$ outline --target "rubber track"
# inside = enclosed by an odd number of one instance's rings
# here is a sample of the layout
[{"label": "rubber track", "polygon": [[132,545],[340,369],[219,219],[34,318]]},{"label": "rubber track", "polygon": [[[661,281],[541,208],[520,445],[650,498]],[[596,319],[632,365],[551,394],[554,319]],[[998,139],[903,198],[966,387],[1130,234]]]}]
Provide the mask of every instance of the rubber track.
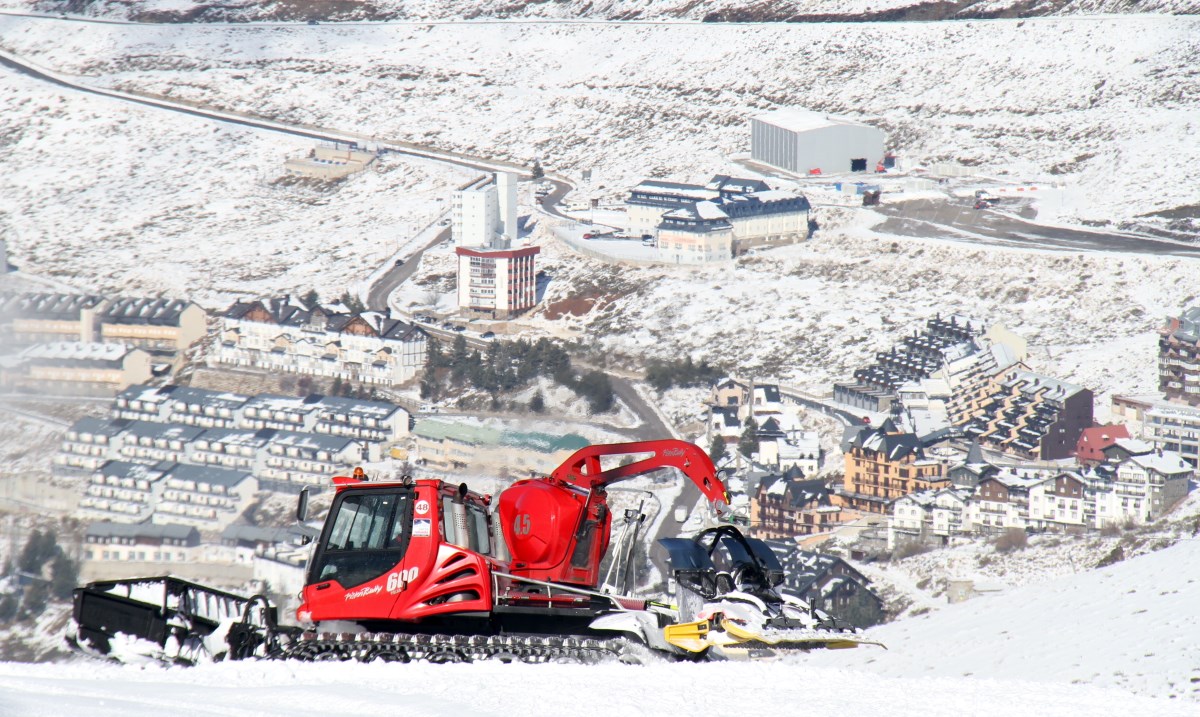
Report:
[{"label": "rubber track", "polygon": [[371,661],[448,663],[455,662],[471,662],[493,659],[508,662],[541,663],[567,661],[588,664],[621,658],[626,644],[622,639],[601,639],[563,636],[529,635],[477,636],[435,634],[373,633],[358,634],[344,633],[307,633],[269,655],[270,659],[309,661]]}]

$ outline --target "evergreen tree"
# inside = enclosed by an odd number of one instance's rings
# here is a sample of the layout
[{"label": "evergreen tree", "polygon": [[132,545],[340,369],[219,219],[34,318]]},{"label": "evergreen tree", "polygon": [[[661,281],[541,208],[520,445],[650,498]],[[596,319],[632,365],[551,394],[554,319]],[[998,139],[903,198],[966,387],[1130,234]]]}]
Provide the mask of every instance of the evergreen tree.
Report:
[{"label": "evergreen tree", "polygon": [[352,313],[358,314],[366,311],[365,305],[355,296],[346,291],[341,296],[339,299],[340,303],[342,304]]},{"label": "evergreen tree", "polygon": [[608,376],[602,372],[594,370],[583,375],[574,389],[588,401],[590,413],[594,414],[607,412],[613,408],[614,402],[613,390]]},{"label": "evergreen tree", "polygon": [[757,425],[753,417],[747,419],[745,427],[739,441],[738,448],[739,452],[748,458],[759,451],[759,443],[757,435]]},{"label": "evergreen tree", "polygon": [[725,443],[723,439],[720,435],[714,435],[709,450],[709,456],[714,464],[718,464],[728,456]]},{"label": "evergreen tree", "polygon": [[342,388],[342,380],[340,376],[335,376],[335,377],[330,390],[331,395],[336,396],[340,395]]},{"label": "evergreen tree", "polygon": [[31,573],[39,566],[37,551],[38,552],[41,540],[41,531],[35,528],[29,535],[17,561],[17,569],[22,572]]},{"label": "evergreen tree", "polygon": [[532,178],[535,180],[540,179],[544,176],[544,171],[539,161],[535,159],[531,169]]},{"label": "evergreen tree", "polygon": [[301,302],[311,310],[319,305],[320,299],[318,292],[314,289],[311,289],[301,297]]},{"label": "evergreen tree", "polygon": [[468,348],[465,336],[460,333],[455,338],[452,345],[451,354],[451,366],[456,368],[468,358]]},{"label": "evergreen tree", "polygon": [[9,623],[16,617],[19,609],[19,602],[14,594],[5,594],[0,600],[0,625]]},{"label": "evergreen tree", "polygon": [[432,338],[427,338],[427,362],[426,371],[429,372],[445,366],[445,359],[440,342]]},{"label": "evergreen tree", "polygon": [[57,539],[53,531],[42,532],[35,528],[29,536],[18,559],[17,566],[18,570],[31,574],[40,574],[42,568],[48,560],[58,553]]},{"label": "evergreen tree", "polygon": [[64,600],[70,599],[78,581],[78,571],[76,563],[60,551],[51,564],[51,577],[50,592],[56,598]]},{"label": "evergreen tree", "polygon": [[542,413],[545,408],[544,398],[542,393],[539,389],[529,401],[529,410],[535,413]]},{"label": "evergreen tree", "polygon": [[50,595],[50,584],[43,580],[34,580],[26,589],[21,604],[19,615],[23,618],[35,617],[43,613],[48,603]]}]

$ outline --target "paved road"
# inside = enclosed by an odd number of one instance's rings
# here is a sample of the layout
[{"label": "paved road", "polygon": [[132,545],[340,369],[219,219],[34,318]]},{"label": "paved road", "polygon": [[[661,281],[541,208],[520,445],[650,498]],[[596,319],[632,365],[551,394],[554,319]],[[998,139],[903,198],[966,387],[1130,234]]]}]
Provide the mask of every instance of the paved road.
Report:
[{"label": "paved road", "polygon": [[1200,258],[1200,247],[1118,232],[1093,231],[1036,224],[1008,212],[1003,203],[996,209],[973,209],[973,200],[918,200],[881,205],[877,210],[889,217],[878,229],[882,232],[907,236],[937,238],[1004,246],[1097,252],[1135,253]]},{"label": "paved road", "polygon": [[449,239],[451,234],[450,226],[441,231],[427,244],[405,259],[403,264],[395,266],[388,271],[370,287],[367,299],[367,308],[374,311],[383,311],[387,309],[389,296],[414,273],[424,252],[440,243]]}]

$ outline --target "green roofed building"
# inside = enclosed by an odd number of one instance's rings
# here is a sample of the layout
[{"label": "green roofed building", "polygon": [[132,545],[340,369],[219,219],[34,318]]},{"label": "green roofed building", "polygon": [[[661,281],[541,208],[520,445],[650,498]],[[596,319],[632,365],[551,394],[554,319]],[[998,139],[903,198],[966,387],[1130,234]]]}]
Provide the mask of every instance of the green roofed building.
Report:
[{"label": "green roofed building", "polygon": [[538,432],[503,430],[471,423],[424,419],[418,421],[412,432],[416,440],[417,460],[432,467],[449,469],[469,467],[484,470],[503,470],[512,475],[528,472],[548,473],[574,452],[591,444],[586,438],[574,433],[560,435]]}]

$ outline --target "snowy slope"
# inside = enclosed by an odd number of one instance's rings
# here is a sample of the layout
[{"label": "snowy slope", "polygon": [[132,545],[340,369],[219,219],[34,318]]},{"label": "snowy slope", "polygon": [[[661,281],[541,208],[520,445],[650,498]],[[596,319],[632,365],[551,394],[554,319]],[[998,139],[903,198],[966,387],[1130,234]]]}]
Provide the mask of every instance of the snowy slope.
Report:
[{"label": "snowy slope", "polygon": [[[64,714],[103,717],[219,716],[226,717],[308,717],[390,715],[453,717],[472,715],[559,717],[566,714],[665,717],[669,716],[831,714],[941,717],[1052,714],[1060,717],[1153,714],[1169,717],[1194,714],[1197,706],[1085,686],[961,677],[958,669],[944,675],[932,671],[917,678],[885,678],[865,672],[812,667],[808,658],[773,664],[653,664],[646,666],[507,665],[497,664],[457,665],[226,663],[194,668],[118,667],[86,662],[63,665],[0,664],[0,717],[59,717]],[[829,658],[848,658],[844,651]]]},{"label": "snowy slope", "polygon": [[[1034,3],[1020,0],[969,0],[953,3],[924,0],[687,0],[508,0],[373,0],[361,3],[267,2],[260,0],[88,0],[71,5],[73,11],[90,15],[153,21],[195,21],[319,19],[354,20],[517,18],[632,20],[750,21],[925,20],[988,17],[1030,17],[1044,15],[1090,13],[1195,13],[1199,7],[1194,0],[1042,0]],[[62,4],[49,0],[2,0],[1,7],[59,13]]]},{"label": "snowy slope", "polygon": [[580,256],[556,241],[543,246],[544,263],[556,278],[546,293],[547,306],[597,286],[605,300],[584,316],[550,320],[536,316],[528,321],[535,327],[574,326],[598,354],[633,365],[646,358],[676,358],[688,353],[751,375],[777,377],[822,393],[936,315],[960,312],[989,325],[999,322],[1029,339],[1031,367],[1084,385],[1096,392],[1099,415],[1107,414],[1107,395],[1114,392],[1148,392],[1156,388],[1156,331],[1166,315],[1175,315],[1200,293],[1197,261],[1167,257],[1091,254],[1000,248],[881,235],[870,227],[877,217],[864,209],[839,214],[820,207],[824,227],[810,243],[777,249],[734,262],[701,268],[615,266]]},{"label": "snowy slope", "polygon": [[1109,686],[1136,693],[1200,702],[1200,624],[1193,613],[1200,596],[1200,541],[1193,539],[1113,566],[947,606],[938,611],[877,628],[873,633],[891,648],[884,653],[815,656],[812,661],[823,666],[850,665],[890,677],[959,676],[1005,680],[1016,679]]},{"label": "snowy slope", "polygon": [[530,23],[381,24],[354,26],[123,26],[0,17],[0,42],[12,51],[93,81],[261,113],[281,119],[363,132],[528,163],[539,156],[545,166],[577,176],[581,169],[594,169],[597,180],[585,191],[612,198],[647,175],[698,181],[715,172],[744,172],[727,157],[749,149],[748,116],[778,106],[798,106],[867,119],[888,130],[891,144],[910,162],[952,160],[979,166],[979,172],[1023,181],[1066,182],[1073,197],[1066,219],[1122,223],[1152,212],[1194,203],[1200,163],[1193,160],[1200,130],[1194,121],[1200,96],[1200,20],[1194,17],[1112,16],[932,23],[717,25],[702,24]]},{"label": "snowy slope", "polygon": [[212,307],[240,296],[315,289],[331,298],[351,289],[445,211],[442,199],[473,174],[441,164],[392,156],[330,190],[287,185],[283,161],[309,152],[313,143],[54,88],[7,70],[0,72],[0,202],[0,231],[8,241],[10,260],[25,270],[61,277],[84,289],[185,295]]}]

